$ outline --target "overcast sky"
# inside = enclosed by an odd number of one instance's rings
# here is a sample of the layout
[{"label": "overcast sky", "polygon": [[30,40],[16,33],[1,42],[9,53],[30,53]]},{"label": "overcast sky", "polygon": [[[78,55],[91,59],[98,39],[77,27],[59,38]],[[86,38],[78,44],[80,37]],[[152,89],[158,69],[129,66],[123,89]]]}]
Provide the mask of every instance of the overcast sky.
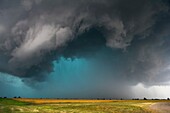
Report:
[{"label": "overcast sky", "polygon": [[55,98],[59,97],[64,98],[96,98],[100,97],[113,98],[130,98],[137,97],[141,98],[145,97],[150,98],[166,98],[170,96],[170,31],[170,4],[169,0],[70,0],[0,0],[0,96],[7,96],[11,97],[19,95],[23,97],[50,97]]}]

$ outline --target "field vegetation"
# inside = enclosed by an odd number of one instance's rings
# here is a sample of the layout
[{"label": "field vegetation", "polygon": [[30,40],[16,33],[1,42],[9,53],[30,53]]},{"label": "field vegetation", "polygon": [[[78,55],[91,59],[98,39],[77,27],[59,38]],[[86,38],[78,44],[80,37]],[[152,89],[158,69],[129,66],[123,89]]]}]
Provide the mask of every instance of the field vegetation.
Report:
[{"label": "field vegetation", "polygon": [[156,113],[160,112],[156,109],[152,109],[152,107],[151,106],[157,103],[169,103],[170,101],[166,100],[68,100],[48,99],[24,99],[21,98],[17,99],[0,99],[0,113]]}]

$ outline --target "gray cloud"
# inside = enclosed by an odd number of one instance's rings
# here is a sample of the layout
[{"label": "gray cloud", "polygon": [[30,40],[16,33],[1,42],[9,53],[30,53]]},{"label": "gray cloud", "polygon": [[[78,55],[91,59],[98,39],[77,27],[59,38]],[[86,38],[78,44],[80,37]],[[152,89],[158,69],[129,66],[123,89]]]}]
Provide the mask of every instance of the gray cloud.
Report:
[{"label": "gray cloud", "polygon": [[97,59],[92,61],[101,64],[96,68],[101,68],[105,64],[108,68],[101,73],[108,72],[108,76],[116,77],[124,82],[126,81],[133,84],[140,82],[148,84],[159,84],[165,81],[167,81],[169,69],[167,70],[169,57],[168,56],[169,48],[168,44],[170,40],[168,39],[170,22],[169,6],[165,1],[159,0],[156,1],[152,0],[116,0],[112,1],[106,0],[99,0],[101,1],[93,0],[80,1],[74,0],[70,1],[66,0],[15,0],[11,1],[7,0],[1,0],[0,11],[0,71],[24,78],[31,78],[31,80],[40,81],[44,80],[44,76],[53,71],[53,67],[52,62],[59,59],[62,56],[69,58],[77,58],[81,57],[89,59],[93,57]]}]

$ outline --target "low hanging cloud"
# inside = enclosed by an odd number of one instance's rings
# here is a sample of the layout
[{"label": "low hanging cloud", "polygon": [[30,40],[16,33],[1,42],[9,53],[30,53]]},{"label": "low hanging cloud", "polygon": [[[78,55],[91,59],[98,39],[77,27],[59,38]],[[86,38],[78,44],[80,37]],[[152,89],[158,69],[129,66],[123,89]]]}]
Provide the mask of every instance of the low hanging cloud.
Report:
[{"label": "low hanging cloud", "polygon": [[66,0],[15,0],[11,1],[7,0],[0,0],[0,71],[6,73],[23,78],[29,78],[38,81],[44,80],[44,77],[53,71],[53,61],[57,61],[61,56],[67,58],[87,58],[85,59],[97,58],[92,62],[96,62],[96,66],[100,69],[102,65],[106,65],[107,69],[102,72],[109,72],[108,76],[117,77],[119,80],[128,81],[133,84],[140,82],[150,85],[157,84],[162,84],[169,79],[168,73],[170,70],[166,67],[170,66],[169,59],[169,52],[170,48],[169,44],[170,40],[169,38],[170,20],[169,4],[168,1],[160,0],[155,1],[153,0],[115,0],[111,1],[107,0],[80,0],[82,1],[74,0],[70,1]]}]

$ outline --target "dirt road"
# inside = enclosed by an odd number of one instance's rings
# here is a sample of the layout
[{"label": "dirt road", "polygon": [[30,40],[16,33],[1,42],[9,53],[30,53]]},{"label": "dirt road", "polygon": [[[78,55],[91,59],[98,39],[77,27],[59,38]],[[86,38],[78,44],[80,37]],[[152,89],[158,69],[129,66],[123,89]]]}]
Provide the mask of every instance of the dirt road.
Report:
[{"label": "dirt road", "polygon": [[152,109],[157,112],[160,113],[170,113],[170,103],[168,102],[162,102],[158,103],[151,105],[151,109]]}]

